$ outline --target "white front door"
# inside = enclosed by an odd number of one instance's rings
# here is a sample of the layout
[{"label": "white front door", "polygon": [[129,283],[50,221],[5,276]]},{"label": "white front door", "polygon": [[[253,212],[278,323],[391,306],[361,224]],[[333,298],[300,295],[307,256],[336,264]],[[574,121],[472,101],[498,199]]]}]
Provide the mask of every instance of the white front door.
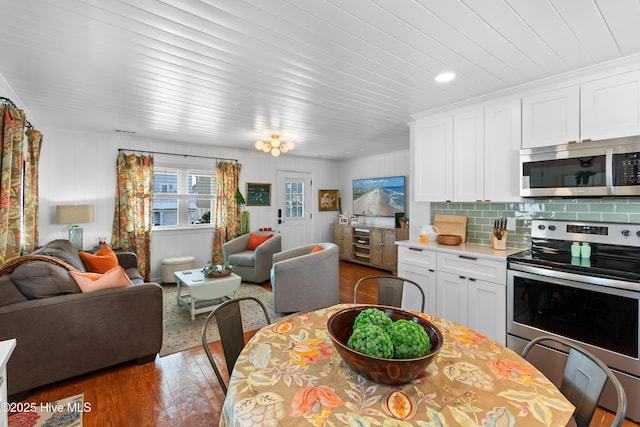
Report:
[{"label": "white front door", "polygon": [[277,205],[278,207],[278,229],[282,237],[282,250],[289,249],[313,243],[312,212],[311,185],[311,174],[306,172],[278,171]]}]

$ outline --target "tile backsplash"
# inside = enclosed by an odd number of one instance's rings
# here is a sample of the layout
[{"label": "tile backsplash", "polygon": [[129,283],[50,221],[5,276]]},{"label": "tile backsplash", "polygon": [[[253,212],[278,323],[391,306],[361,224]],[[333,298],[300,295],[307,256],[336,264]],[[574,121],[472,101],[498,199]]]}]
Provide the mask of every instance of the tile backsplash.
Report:
[{"label": "tile backsplash", "polygon": [[527,248],[530,244],[530,234],[531,220],[541,218],[547,219],[589,221],[632,223],[640,223],[640,198],[577,198],[573,199],[525,199],[521,202],[511,202],[507,203],[493,202],[431,202],[431,224],[435,214],[467,215],[468,219],[467,230],[467,242],[491,245],[491,233],[494,219],[502,217],[516,218],[516,231],[509,231],[507,245],[511,248]]}]

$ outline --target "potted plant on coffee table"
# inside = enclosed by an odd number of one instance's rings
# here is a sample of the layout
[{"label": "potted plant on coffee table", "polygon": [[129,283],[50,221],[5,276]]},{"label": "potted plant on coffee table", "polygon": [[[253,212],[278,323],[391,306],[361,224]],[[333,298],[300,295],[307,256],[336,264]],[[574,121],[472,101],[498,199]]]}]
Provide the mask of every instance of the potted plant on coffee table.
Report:
[{"label": "potted plant on coffee table", "polygon": [[227,262],[223,264],[213,264],[212,262],[208,262],[201,271],[206,277],[213,278],[229,276],[234,270],[236,267]]}]

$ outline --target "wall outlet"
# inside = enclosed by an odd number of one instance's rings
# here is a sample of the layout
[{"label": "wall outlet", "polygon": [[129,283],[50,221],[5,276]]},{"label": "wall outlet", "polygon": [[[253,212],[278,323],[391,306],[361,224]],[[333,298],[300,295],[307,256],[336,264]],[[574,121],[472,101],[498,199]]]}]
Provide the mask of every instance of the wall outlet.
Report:
[{"label": "wall outlet", "polygon": [[516,229],[516,219],[514,218],[507,218],[507,225],[506,229],[510,231],[515,231]]}]

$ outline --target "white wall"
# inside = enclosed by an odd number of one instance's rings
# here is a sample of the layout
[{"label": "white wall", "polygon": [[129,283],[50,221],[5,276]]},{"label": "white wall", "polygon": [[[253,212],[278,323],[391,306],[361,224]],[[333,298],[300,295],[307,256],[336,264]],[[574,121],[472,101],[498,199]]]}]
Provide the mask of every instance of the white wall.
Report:
[{"label": "white wall", "polygon": [[[119,148],[132,148],[151,151],[238,159],[242,165],[240,187],[244,195],[245,182],[276,183],[276,170],[286,170],[308,172],[313,176],[313,231],[314,241],[332,241],[331,224],[336,221],[337,213],[329,212],[317,212],[316,188],[338,188],[340,184],[340,162],[286,155],[274,159],[266,153],[207,146],[151,141],[114,134],[97,134],[65,130],[41,129],[44,135],[40,168],[40,244],[59,238],[67,238],[68,226],[56,224],[55,205],[64,204],[95,204],[95,222],[83,225],[85,249],[90,249],[97,241],[98,236],[110,236],[114,212],[116,183],[115,166]],[[184,255],[195,255],[197,265],[203,265],[210,258],[213,239],[212,229],[182,230],[154,232],[152,239],[151,276],[157,279],[160,275],[160,261],[166,257]],[[246,207],[251,213],[252,230],[261,227],[271,227],[277,230],[276,206],[269,207]],[[183,161],[181,157],[155,155],[156,161],[173,158],[194,165],[213,165],[213,160],[188,157]]]}]

